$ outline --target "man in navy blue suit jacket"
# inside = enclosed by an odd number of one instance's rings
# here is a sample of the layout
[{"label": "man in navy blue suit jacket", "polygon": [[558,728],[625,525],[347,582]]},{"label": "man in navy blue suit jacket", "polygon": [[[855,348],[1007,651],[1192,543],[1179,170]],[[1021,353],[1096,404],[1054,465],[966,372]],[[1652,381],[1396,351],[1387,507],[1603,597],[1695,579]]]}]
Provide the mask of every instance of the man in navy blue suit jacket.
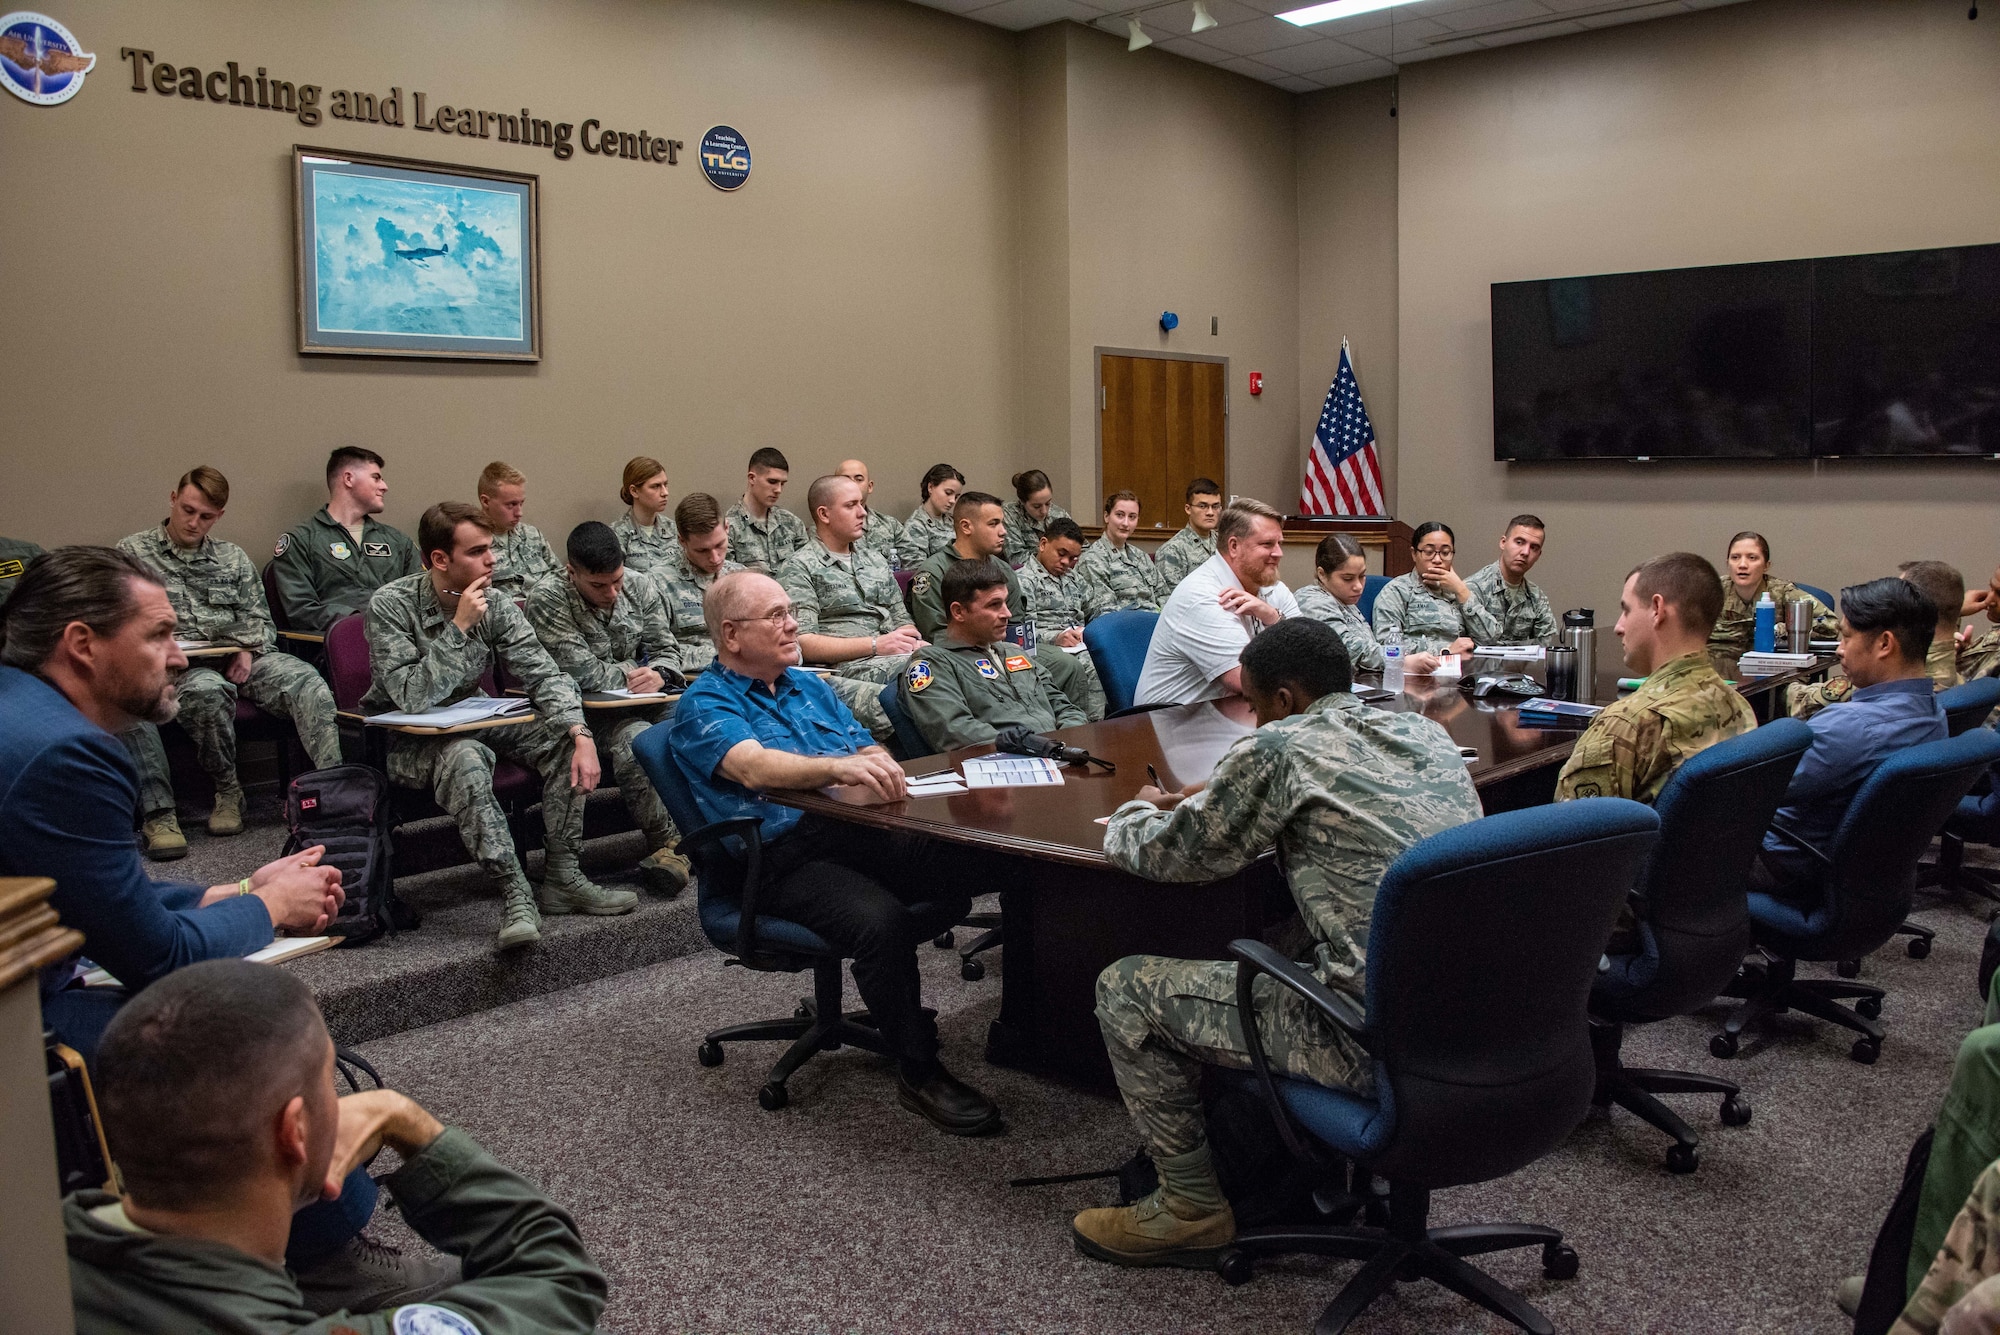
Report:
[{"label": "man in navy blue suit jacket", "polygon": [[[148,878],[133,834],[138,779],[117,733],[138,721],[168,722],[177,708],[174,677],[187,661],[175,642],[176,615],[156,576],[132,558],[107,547],[65,547],[40,558],[22,575],[0,616],[0,876],[48,876],[57,882],[51,902],[64,924],[84,933],[83,955],[107,969],[123,988],[80,987],[77,955],[46,968],[41,981],[44,1020],[60,1039],[90,1058],[113,1014],[129,996],[176,969],[204,960],[242,956],[269,944],[277,928],[304,935],[324,929],[343,902],[338,870],[316,865],[324,849],[314,848],[269,864],[235,884],[210,887]],[[408,1258],[360,1235],[376,1205],[376,1188],[364,1170],[350,1173],[338,1198],[305,1207],[294,1219],[286,1258],[309,1305],[323,1314],[345,1308],[362,1312],[417,1299],[457,1277],[457,1267]]]}]

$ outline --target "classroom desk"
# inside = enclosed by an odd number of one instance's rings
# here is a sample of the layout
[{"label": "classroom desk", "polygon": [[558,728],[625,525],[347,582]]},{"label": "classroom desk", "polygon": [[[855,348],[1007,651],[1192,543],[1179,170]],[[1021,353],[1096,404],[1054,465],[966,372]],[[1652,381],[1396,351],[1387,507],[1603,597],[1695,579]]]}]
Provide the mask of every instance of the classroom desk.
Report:
[{"label": "classroom desk", "polygon": [[[976,846],[995,858],[995,881],[1017,886],[1004,896],[1006,943],[1000,1015],[988,1029],[987,1060],[1053,1071],[1102,1090],[1112,1079],[1094,1016],[1094,983],[1102,967],[1127,954],[1153,954],[1200,959],[1223,959],[1231,939],[1264,937],[1291,916],[1294,904],[1271,854],[1230,877],[1199,885],[1150,882],[1116,869],[1102,854],[1103,818],[1145,786],[1149,762],[1174,787],[1206,778],[1227,748],[1252,728],[1251,710],[1239,697],[1081,725],[1051,734],[1115,764],[1116,771],[1069,769],[1061,787],[989,789],[870,806],[852,790],[773,792],[773,801],[870,827]],[[1400,697],[1375,707],[1422,713],[1441,723],[1460,745],[1478,751],[1467,767],[1489,813],[1548,801],[1558,772],[1581,728],[1545,729],[1520,723],[1516,700],[1478,702],[1456,682],[1411,677]],[[994,748],[986,744],[904,763],[912,775],[943,771]],[[1748,682],[1738,689],[1766,696],[1808,673]],[[1597,695],[1615,698],[1619,667],[1601,672]]]},{"label": "classroom desk", "polygon": [[200,660],[230,657],[241,651],[240,646],[230,645],[198,644],[177,644],[183,655],[192,663]]}]

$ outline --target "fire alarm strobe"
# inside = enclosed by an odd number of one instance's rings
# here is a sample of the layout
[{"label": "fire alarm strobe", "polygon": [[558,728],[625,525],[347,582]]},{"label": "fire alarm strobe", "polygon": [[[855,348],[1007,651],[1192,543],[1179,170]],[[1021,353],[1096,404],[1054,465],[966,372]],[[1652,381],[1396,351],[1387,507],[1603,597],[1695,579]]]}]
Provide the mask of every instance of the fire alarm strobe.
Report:
[{"label": "fire alarm strobe", "polygon": [[1251,371],[1248,377],[1248,392],[1254,396],[1260,396],[1263,390],[1263,374],[1259,371]]}]

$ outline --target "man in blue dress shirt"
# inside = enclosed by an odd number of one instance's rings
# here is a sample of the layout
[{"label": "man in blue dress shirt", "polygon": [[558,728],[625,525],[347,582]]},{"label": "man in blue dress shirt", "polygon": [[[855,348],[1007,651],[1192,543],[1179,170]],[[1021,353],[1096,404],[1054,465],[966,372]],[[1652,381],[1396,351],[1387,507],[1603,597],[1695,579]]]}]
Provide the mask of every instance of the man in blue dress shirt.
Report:
[{"label": "man in blue dress shirt", "polygon": [[[278,927],[300,936],[323,930],[343,902],[338,870],[316,865],[324,849],[314,848],[266,865],[237,883],[210,887],[148,878],[133,834],[138,779],[118,733],[139,721],[170,722],[178,706],[174,677],[188,662],[175,643],[176,615],[157,576],[136,559],[108,547],[66,547],[40,558],[20,577],[0,624],[0,876],[48,876],[57,882],[50,902],[64,925],[84,933],[84,954],[119,980],[121,987],[81,987],[78,954],[45,968],[41,978],[43,1021],[89,1061],[114,1013],[132,994],[176,969],[204,960],[242,956],[270,944]],[[338,1200],[309,1206],[295,1219],[287,1259],[315,1311],[366,1310],[415,1297],[455,1278],[457,1268],[414,1260],[359,1235],[373,1212],[377,1191],[365,1171],[355,1170]]]},{"label": "man in blue dress shirt", "polygon": [[763,851],[760,909],[811,929],[851,958],[860,995],[899,1063],[898,1101],[949,1134],[980,1135],[1000,1129],[1000,1112],[983,1094],[953,1077],[938,1061],[936,1021],[923,1010],[915,947],[963,918],[970,906],[970,887],[993,879],[971,854],[940,843],[884,834],[847,822],[819,818],[767,800],[767,791],[849,786],[883,803],[905,797],[904,773],[817,675],[799,668],[798,623],[784,588],[763,572],[741,571],[718,578],[704,597],[704,617],[716,649],[716,662],[685,692],[669,724],[672,752],[707,822],[744,817],[759,819]]},{"label": "man in blue dress shirt", "polygon": [[1911,583],[1899,578],[1885,578],[1843,589],[1840,594],[1839,654],[1843,670],[1856,689],[1847,701],[1825,708],[1808,720],[1815,740],[1797,768],[1752,871],[1751,888],[1787,898],[1802,892],[1817,897],[1820,865],[1806,847],[1826,853],[1853,797],[1879,763],[1902,749],[1947,737],[1946,721],[1927,669],[1926,656],[1938,618],[1934,603]]}]

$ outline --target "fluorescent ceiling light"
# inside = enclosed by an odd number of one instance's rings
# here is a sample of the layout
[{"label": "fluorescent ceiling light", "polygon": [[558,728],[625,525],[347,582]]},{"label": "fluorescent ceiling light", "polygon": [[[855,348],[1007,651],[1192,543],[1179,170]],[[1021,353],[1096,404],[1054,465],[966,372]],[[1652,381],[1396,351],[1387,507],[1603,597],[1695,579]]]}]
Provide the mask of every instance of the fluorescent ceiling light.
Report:
[{"label": "fluorescent ceiling light", "polygon": [[1275,15],[1280,19],[1302,27],[1381,10],[1406,1],[1404,0],[1331,0],[1331,1]]}]

